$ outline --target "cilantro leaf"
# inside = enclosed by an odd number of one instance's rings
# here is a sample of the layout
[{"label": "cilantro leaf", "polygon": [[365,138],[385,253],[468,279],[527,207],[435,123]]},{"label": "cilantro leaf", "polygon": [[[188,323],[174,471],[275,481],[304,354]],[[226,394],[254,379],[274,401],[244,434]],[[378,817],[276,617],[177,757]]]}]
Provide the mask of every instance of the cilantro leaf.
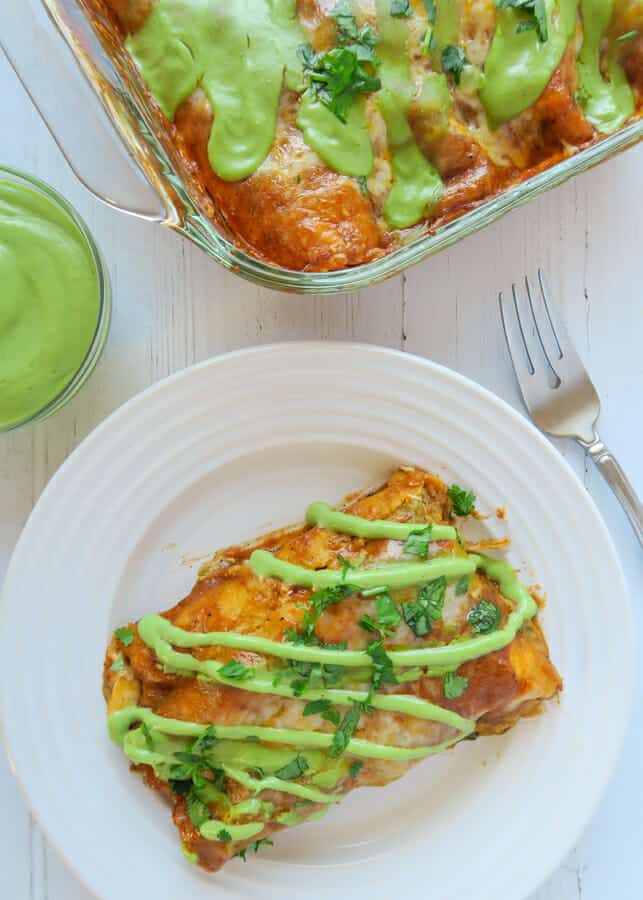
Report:
[{"label": "cilantro leaf", "polygon": [[461,47],[449,44],[444,47],[442,51],[442,67],[445,73],[451,73],[456,84],[459,85],[460,83],[462,72],[467,60],[464,51]]},{"label": "cilantro leaf", "polygon": [[110,670],[114,672],[119,672],[123,670],[125,664],[122,656],[119,656],[111,666]]},{"label": "cilantro leaf", "polygon": [[401,604],[402,612],[406,623],[418,638],[431,632],[431,623],[440,620],[442,616],[447,583],[446,578],[442,576],[423,586],[418,593],[416,600]]},{"label": "cilantro leaf", "polygon": [[241,858],[245,862],[247,861],[246,857],[247,851],[253,850],[255,854],[258,852],[259,847],[263,845],[270,846],[274,846],[274,843],[268,839],[264,838],[254,841],[246,847],[237,853],[236,856]]},{"label": "cilantro leaf", "polygon": [[318,621],[323,612],[330,606],[338,604],[343,599],[349,595],[357,592],[357,589],[347,583],[343,583],[334,587],[325,588],[310,595],[309,600],[309,607],[306,611],[302,620],[301,631],[305,642],[309,642],[315,638],[315,629]]},{"label": "cilantro leaf", "polygon": [[397,607],[390,594],[386,593],[377,594],[375,603],[376,607],[376,617],[379,624],[383,626],[395,629],[401,620],[401,616]]},{"label": "cilantro leaf", "polygon": [[454,514],[458,516],[465,516],[470,514],[473,510],[475,505],[476,497],[473,492],[468,492],[464,490],[455,483],[448,488],[448,495],[451,501]]},{"label": "cilantro leaf", "polygon": [[358,725],[361,716],[361,712],[355,705],[346,712],[333,737],[330,753],[331,757],[338,757],[344,752]]},{"label": "cilantro leaf", "polygon": [[474,633],[481,634],[486,634],[494,631],[499,627],[501,616],[499,608],[495,603],[483,599],[475,606],[471,609],[467,615],[467,621],[471,626]]},{"label": "cilantro leaf", "polygon": [[345,580],[347,575],[348,571],[355,568],[352,563],[348,560],[341,554],[337,554],[337,560],[341,566],[342,572],[342,580]]},{"label": "cilantro leaf", "polygon": [[306,758],[298,754],[292,761],[274,772],[275,776],[283,780],[293,780],[304,774],[310,767]]},{"label": "cilantro leaf", "polygon": [[447,584],[446,578],[442,576],[431,581],[420,590],[418,595],[418,599],[426,608],[431,621],[439,621],[442,617],[444,603]]},{"label": "cilantro leaf", "polygon": [[496,6],[500,9],[512,9],[527,16],[519,22],[516,29],[517,33],[536,29],[539,39],[542,44],[548,40],[548,30],[547,13],[544,0],[497,0]]},{"label": "cilantro leaf", "polygon": [[446,699],[453,700],[462,696],[468,687],[468,678],[458,675],[454,672],[450,672],[445,674],[443,681],[443,692]]},{"label": "cilantro leaf", "polygon": [[230,832],[225,829],[220,829],[217,835],[218,840],[224,842],[228,842],[232,840],[232,836],[231,836]]},{"label": "cilantro leaf", "polygon": [[114,634],[117,639],[126,647],[130,646],[134,639],[134,632],[130,629],[126,627],[120,627],[115,630]]},{"label": "cilantro leaf", "polygon": [[437,14],[436,4],[436,0],[424,0],[424,5],[426,9],[428,20],[430,24],[434,24],[436,20]]},{"label": "cilantro leaf", "polygon": [[382,641],[368,643],[366,650],[373,662],[372,686],[377,690],[382,684],[398,684],[397,679],[394,673],[392,660],[385,650]]},{"label": "cilantro leaf", "polygon": [[217,740],[214,726],[209,725],[204,732],[194,743],[191,748],[191,753],[196,755],[204,753],[213,747]]},{"label": "cilantro leaf", "polygon": [[358,28],[351,4],[345,0],[341,0],[329,14],[330,17],[335,19],[338,31],[338,40],[339,44],[354,52],[358,59],[363,62],[377,63],[374,53],[374,49],[379,42],[379,38],[375,35],[370,25],[366,24],[360,28]]},{"label": "cilantro leaf", "polygon": [[306,702],[303,712],[303,716],[308,716],[318,714],[324,719],[337,726],[340,721],[340,712],[333,706],[329,700],[323,699]]},{"label": "cilantro leaf", "polygon": [[357,180],[360,192],[362,195],[367,196],[369,195],[369,191],[367,183],[367,180],[365,176],[358,176]]},{"label": "cilantro leaf", "polygon": [[186,796],[186,806],[189,818],[195,828],[199,829],[204,823],[210,819],[210,814],[208,806],[201,800],[197,797],[192,789]]},{"label": "cilantro leaf", "polygon": [[319,101],[345,123],[355,95],[369,93],[380,90],[381,82],[379,78],[368,73],[361,64],[360,53],[350,47],[338,47],[321,54],[316,54],[310,45],[302,45],[298,50],[298,56],[302,63],[312,98]]},{"label": "cilantro leaf", "polygon": [[357,700],[353,699],[354,706],[359,709],[361,713],[368,714],[366,715],[372,716],[375,708],[371,705],[372,697],[370,692],[364,700]]},{"label": "cilantro leaf", "polygon": [[241,662],[235,660],[231,660],[219,669],[219,674],[227,678],[238,680],[244,680],[253,677],[253,669],[247,667]]},{"label": "cilantro leaf", "polygon": [[349,772],[351,779],[355,780],[360,772],[364,765],[364,762],[360,760],[355,760],[349,767]]},{"label": "cilantro leaf", "polygon": [[404,553],[415,555],[425,559],[428,557],[429,545],[431,540],[432,530],[432,525],[429,525],[421,530],[411,533],[405,542],[403,549]]},{"label": "cilantro leaf", "polygon": [[371,616],[367,614],[360,619],[358,623],[364,630],[371,632],[379,632],[381,636],[388,636],[394,633],[402,618],[397,606],[388,592],[381,592],[376,597],[376,615],[375,619]]},{"label": "cilantro leaf", "polygon": [[393,17],[409,17],[413,16],[413,10],[410,4],[410,0],[391,0],[390,11],[390,15]]},{"label": "cilantro leaf", "polygon": [[[173,754],[174,761],[170,768],[170,783],[177,782],[187,782],[197,787],[202,787],[212,783],[222,792],[225,775],[222,770],[216,768],[204,754],[212,747],[217,739],[213,726],[208,726],[202,735],[193,742],[187,751],[178,751]],[[204,773],[209,773],[214,777],[213,781],[204,777]]]},{"label": "cilantro leaf", "polygon": [[470,580],[470,576],[465,575],[460,578],[456,584],[455,589],[456,596],[460,596],[464,595],[468,592]]}]

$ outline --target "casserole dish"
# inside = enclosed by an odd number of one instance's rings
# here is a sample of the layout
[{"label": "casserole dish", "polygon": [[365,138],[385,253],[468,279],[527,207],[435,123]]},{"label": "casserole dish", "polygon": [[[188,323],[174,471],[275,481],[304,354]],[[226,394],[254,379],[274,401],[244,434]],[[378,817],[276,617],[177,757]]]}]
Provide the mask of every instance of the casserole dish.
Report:
[{"label": "casserole dish", "polygon": [[[244,248],[226,223],[225,211],[208,195],[180,149],[154,103],[120,37],[105,18],[96,16],[96,0],[40,0],[31,0],[26,4],[9,0],[9,26],[3,26],[4,48],[83,181],[114,206],[163,223],[190,238],[221,264],[251,280],[272,288],[307,293],[329,293],[360,289],[399,272],[491,222],[526,200],[639,141],[643,135],[643,123],[637,117],[605,138],[514,185],[431,232],[422,223],[401,233],[401,243],[385,256],[339,271],[295,271],[263,261]],[[26,18],[43,23],[43,8],[49,15],[55,29],[62,35],[100,103],[91,105],[85,89],[66,67],[65,88],[82,95],[74,107],[74,125],[64,118],[58,98],[43,96],[27,60],[14,58],[21,41],[11,41],[12,16],[15,34],[24,29]],[[144,172],[162,206],[137,181],[135,193],[125,186],[134,178],[130,169],[126,178],[114,178],[114,171],[87,174],[87,164],[91,165],[91,140],[99,140],[96,124],[81,128],[76,117],[102,116],[103,142],[108,139],[109,127],[114,126],[140,170]],[[51,49],[60,52],[65,48],[55,44],[56,35],[50,34]],[[134,193],[145,198],[143,202],[131,202]]]}]

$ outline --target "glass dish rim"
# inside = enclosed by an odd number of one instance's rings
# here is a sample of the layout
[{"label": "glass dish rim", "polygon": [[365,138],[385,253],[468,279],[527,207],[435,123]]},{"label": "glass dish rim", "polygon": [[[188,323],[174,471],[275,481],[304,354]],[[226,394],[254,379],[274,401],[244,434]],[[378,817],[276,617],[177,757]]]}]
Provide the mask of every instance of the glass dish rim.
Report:
[{"label": "glass dish rim", "polygon": [[[195,243],[220,265],[247,280],[272,289],[303,294],[334,294],[360,290],[394,276],[477,231],[543,192],[596,165],[615,154],[643,140],[643,116],[640,112],[629,124],[501,193],[451,221],[432,234],[425,231],[379,259],[343,270],[320,272],[292,270],[262,260],[226,236],[199,207],[197,192],[189,187],[158,137],[159,123],[158,115],[141,88],[142,82],[129,61],[126,66],[109,53],[99,35],[92,9],[82,0],[39,0],[72,52],[78,66],[101,103],[107,118],[165,206],[166,218],[155,219]],[[79,22],[88,31],[84,41],[76,32]],[[91,47],[86,41],[91,34]]]},{"label": "glass dish rim", "polygon": [[32,423],[46,419],[68,403],[86,382],[94,370],[101,356],[108,337],[111,320],[112,305],[111,286],[108,270],[94,237],[83,219],[69,201],[50,185],[34,175],[4,164],[0,164],[0,178],[6,175],[11,179],[35,189],[49,199],[63,212],[68,215],[80,231],[89,252],[96,273],[99,295],[99,306],[95,330],[89,347],[80,365],[68,383],[45,405],[35,412],[8,426],[0,426],[0,434],[7,434]]}]

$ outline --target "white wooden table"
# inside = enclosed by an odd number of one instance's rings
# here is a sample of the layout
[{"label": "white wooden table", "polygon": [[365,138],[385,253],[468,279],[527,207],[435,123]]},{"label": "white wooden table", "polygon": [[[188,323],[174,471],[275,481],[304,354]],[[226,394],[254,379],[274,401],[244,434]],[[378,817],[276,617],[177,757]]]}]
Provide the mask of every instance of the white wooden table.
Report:
[{"label": "white wooden table", "polygon": [[[108,260],[114,290],[114,320],[107,352],[89,384],[67,408],[46,423],[0,438],[0,580],[22,527],[46,482],[81,439],[115,408],[152,383],[192,363],[238,347],[281,340],[323,338],[359,340],[399,348],[434,359],[470,376],[520,409],[520,401],[501,334],[496,299],[498,290],[540,264],[549,272],[552,285],[562,299],[572,335],[596,382],[603,404],[601,432],[630,475],[639,493],[643,493],[643,418],[641,411],[643,380],[643,203],[643,148],[635,149],[555,191],[405,275],[358,294],[323,298],[288,296],[255,287],[217,268],[201,251],[163,229],[124,218],[92,201],[71,175],[47,132],[0,55],[0,93],[3,109],[0,131],[0,161],[39,175],[66,195],[87,220]],[[531,900],[639,900],[643,894],[643,727],[641,719],[643,680],[639,666],[631,727],[617,771],[588,831],[561,867]],[[48,845],[33,820],[0,753],[0,895],[10,900],[88,900],[90,895]],[[618,545],[632,595],[639,635],[643,635],[643,559],[620,509],[578,447],[559,445],[597,502]]]}]

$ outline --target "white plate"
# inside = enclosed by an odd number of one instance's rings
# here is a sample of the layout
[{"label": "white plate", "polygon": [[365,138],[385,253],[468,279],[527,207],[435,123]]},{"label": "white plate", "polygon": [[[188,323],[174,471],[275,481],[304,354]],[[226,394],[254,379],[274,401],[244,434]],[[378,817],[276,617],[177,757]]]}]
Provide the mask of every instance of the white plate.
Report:
[{"label": "white plate", "polygon": [[[105,900],[141,897],[169,900],[246,897],[294,900],[348,896],[353,900],[430,895],[438,900],[523,900],[552,870],[571,848],[591,815],[617,758],[628,715],[633,668],[630,616],[624,580],[608,533],[589,497],[564,461],[525,420],[488,392],[440,366],[401,353],[365,346],[314,343],[282,345],[233,353],[181,373],[153,387],[116,412],[78,448],[46,488],[18,544],[5,582],[0,671],[5,738],[15,771],[42,827],[83,881]],[[502,737],[470,742],[425,763],[387,789],[356,791],[322,822],[286,831],[247,865],[235,860],[219,875],[209,876],[186,864],[170,816],[160,800],[131,775],[120,751],[108,742],[101,686],[102,655],[114,626],[174,604],[192,586],[196,568],[180,562],[300,519],[310,500],[339,501],[347,492],[379,482],[398,463],[417,463],[476,491],[480,510],[508,507],[509,521],[487,520],[491,535],[512,535],[511,559],[528,581],[541,583],[549,599],[543,618],[552,654],[566,682],[561,702]]]}]

